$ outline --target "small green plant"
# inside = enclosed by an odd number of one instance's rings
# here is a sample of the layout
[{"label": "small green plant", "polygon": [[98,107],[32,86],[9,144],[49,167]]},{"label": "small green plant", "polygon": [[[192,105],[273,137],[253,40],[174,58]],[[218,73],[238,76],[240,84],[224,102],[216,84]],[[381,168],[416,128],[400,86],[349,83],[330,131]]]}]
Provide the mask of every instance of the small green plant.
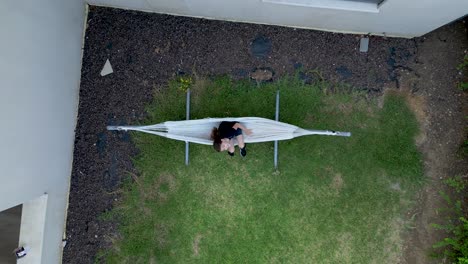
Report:
[{"label": "small green plant", "polygon": [[453,237],[447,237],[433,245],[433,248],[445,248],[441,256],[447,257],[455,263],[462,264],[468,263],[468,220],[463,217],[459,217],[455,223],[447,225],[435,225],[435,228],[445,230]]},{"label": "small green plant", "polygon": [[182,76],[178,78],[178,89],[184,92],[187,92],[190,87],[192,86],[193,82],[192,77],[190,76]]},{"label": "small green plant", "polygon": [[[444,193],[441,194],[449,205],[449,210],[453,210],[455,213],[455,217],[448,219],[448,222],[444,224],[432,224],[433,227],[439,230],[443,230],[447,233],[447,237],[433,245],[434,250],[441,249],[444,251],[432,254],[434,257],[443,258],[447,258],[453,263],[464,264],[468,264],[468,221],[465,217],[461,201],[459,200],[452,202],[450,198]],[[455,176],[457,177],[449,178],[443,182],[452,188],[458,194],[463,194],[467,187],[465,178],[464,180],[461,176]]]},{"label": "small green plant", "polygon": [[468,82],[463,82],[459,83],[459,84],[458,88],[463,91],[467,91],[468,89]]},{"label": "small green plant", "polygon": [[464,158],[468,157],[468,139],[464,140],[463,144],[460,146],[459,153],[460,154],[462,158]]},{"label": "small green plant", "polygon": [[459,70],[462,70],[466,68],[467,66],[468,68],[468,55],[465,55],[464,60],[462,63],[457,66],[458,71]]},{"label": "small green plant", "polygon": [[444,182],[445,184],[453,188],[456,192],[456,193],[460,193],[466,188],[466,184],[462,177],[460,176],[456,176],[446,179]]},{"label": "small green plant", "polygon": [[[468,65],[468,55],[465,55],[464,60],[462,63],[457,66],[457,68],[459,71],[463,71],[467,69]],[[463,91],[467,91],[468,89],[468,81],[463,81],[459,83],[458,88]]]}]

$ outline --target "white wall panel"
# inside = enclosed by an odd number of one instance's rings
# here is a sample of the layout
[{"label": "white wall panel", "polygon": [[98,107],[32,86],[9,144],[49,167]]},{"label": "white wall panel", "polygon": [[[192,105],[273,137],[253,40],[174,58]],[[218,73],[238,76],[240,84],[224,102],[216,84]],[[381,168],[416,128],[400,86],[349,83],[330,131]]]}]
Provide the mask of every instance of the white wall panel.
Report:
[{"label": "white wall panel", "polygon": [[[172,0],[146,0],[150,7],[151,11],[158,13],[166,13],[223,20],[278,25],[343,32],[368,33],[410,37],[422,35],[463,16],[468,13],[468,0],[453,0],[449,1],[441,0],[386,0],[377,11],[370,8],[358,8],[358,4],[348,1],[338,1],[344,3],[336,7],[323,7],[339,0]],[[87,0],[89,4],[94,4],[140,10],[135,4],[133,0]],[[298,2],[307,6],[297,6]],[[289,1],[292,5],[286,5]]]},{"label": "white wall panel", "polygon": [[47,209],[45,216],[44,237],[42,263],[59,263],[61,258],[61,241],[64,228],[65,211],[73,156],[74,132],[76,123],[81,61],[81,49],[85,10],[84,2],[80,0],[67,1],[55,0],[1,0],[0,6],[0,118],[2,122],[0,132],[0,211],[16,205],[26,203],[48,192]]}]

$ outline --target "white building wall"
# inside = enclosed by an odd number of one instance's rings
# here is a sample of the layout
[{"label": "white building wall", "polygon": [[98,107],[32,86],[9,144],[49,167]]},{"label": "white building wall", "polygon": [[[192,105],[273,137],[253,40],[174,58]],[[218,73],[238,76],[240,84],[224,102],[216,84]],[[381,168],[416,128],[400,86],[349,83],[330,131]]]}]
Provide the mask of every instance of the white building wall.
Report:
[{"label": "white building wall", "polygon": [[[81,61],[81,49],[85,10],[84,2],[80,0],[67,1],[57,0],[1,0],[0,5],[0,135],[0,211],[35,199],[48,192],[45,218],[43,252],[31,245],[31,252],[39,253],[43,263],[59,263],[61,258],[62,239],[73,154],[74,130],[76,123]],[[26,256],[23,263],[31,263]]]},{"label": "white building wall", "polygon": [[[381,35],[411,37],[423,35],[441,26],[468,14],[468,0],[385,0],[379,9],[368,8],[364,11],[350,11],[358,5],[350,1],[328,0],[86,0],[89,4],[104,6],[108,6],[161,13],[235,21],[288,26],[340,32],[369,33]],[[341,2],[339,9],[329,8],[322,8],[327,5],[334,6],[333,1]],[[296,3],[301,3],[309,6],[298,6],[274,3],[271,2]]]}]

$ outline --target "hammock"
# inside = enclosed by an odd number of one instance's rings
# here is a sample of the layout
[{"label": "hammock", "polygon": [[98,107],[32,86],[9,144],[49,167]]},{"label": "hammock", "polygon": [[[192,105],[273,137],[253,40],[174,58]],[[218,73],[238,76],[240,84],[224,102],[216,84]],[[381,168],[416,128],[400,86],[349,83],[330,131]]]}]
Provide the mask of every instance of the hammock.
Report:
[{"label": "hammock", "polygon": [[350,132],[315,130],[303,129],[293,125],[264,118],[254,117],[243,117],[231,118],[210,118],[181,121],[169,121],[153,125],[143,126],[107,126],[108,130],[138,131],[152,134],[172,139],[188,142],[208,145],[212,145],[213,141],[210,139],[211,131],[214,127],[218,127],[222,121],[236,121],[242,124],[247,128],[253,130],[251,135],[243,134],[245,143],[253,143],[273,141],[284,140],[288,140],[297,137],[309,135],[351,136]]}]

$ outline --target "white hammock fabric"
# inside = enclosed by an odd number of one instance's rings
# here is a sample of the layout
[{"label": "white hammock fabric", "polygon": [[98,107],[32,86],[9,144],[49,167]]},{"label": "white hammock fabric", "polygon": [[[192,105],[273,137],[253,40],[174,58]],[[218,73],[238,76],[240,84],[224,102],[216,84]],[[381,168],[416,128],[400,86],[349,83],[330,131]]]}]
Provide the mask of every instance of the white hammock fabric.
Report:
[{"label": "white hammock fabric", "polygon": [[179,121],[169,121],[153,125],[143,126],[107,126],[108,130],[138,131],[152,134],[172,139],[188,142],[207,145],[214,144],[210,137],[212,129],[219,126],[222,121],[237,121],[247,128],[252,130],[252,135],[243,134],[245,143],[253,143],[273,141],[286,140],[301,136],[310,135],[350,136],[351,132],[346,132],[303,129],[293,125],[264,118],[254,117],[229,117],[227,118],[209,118],[193,120]]}]

